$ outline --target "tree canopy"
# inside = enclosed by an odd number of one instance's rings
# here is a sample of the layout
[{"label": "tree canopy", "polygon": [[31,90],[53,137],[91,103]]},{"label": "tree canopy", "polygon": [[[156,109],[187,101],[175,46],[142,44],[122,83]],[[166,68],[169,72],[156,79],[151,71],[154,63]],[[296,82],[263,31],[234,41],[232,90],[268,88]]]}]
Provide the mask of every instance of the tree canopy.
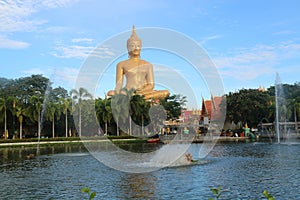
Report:
[{"label": "tree canopy", "polygon": [[[81,128],[91,126],[91,122],[90,118],[94,115],[97,117],[97,121],[101,128],[107,134],[120,135],[119,125],[123,123],[133,123],[138,124],[132,132],[144,132],[144,127],[156,120],[150,118],[150,108],[157,104],[163,106],[166,114],[166,120],[173,119],[178,119],[185,107],[186,101],[186,97],[179,94],[171,95],[164,99],[157,101],[149,101],[131,91],[124,90],[124,94],[115,95],[115,102],[108,98],[94,98],[84,88],[68,91],[62,87],[52,88],[52,84],[49,79],[41,75],[33,75],[31,76],[13,79],[0,78],[0,133],[9,132],[8,138],[18,135],[28,137],[35,137],[40,131],[43,136],[55,137],[60,136],[81,135]],[[253,128],[263,121],[274,122],[275,116],[275,87],[272,86],[264,91],[253,89],[242,89],[236,92],[230,92],[226,95],[226,121],[246,123]],[[288,84],[282,84],[285,102],[286,116],[289,121],[299,120],[300,116],[300,84],[296,83],[292,85]],[[84,135],[89,135],[98,134],[98,131],[87,133],[82,133]],[[78,134],[75,127],[76,119],[80,129]],[[78,113],[74,124],[74,117]],[[19,134],[15,134],[15,130],[18,130]],[[92,126],[91,130],[96,128]],[[160,112],[155,111],[156,114]]]},{"label": "tree canopy", "polygon": [[[236,92],[230,92],[226,96],[227,111],[226,112],[226,121],[231,122],[242,122],[243,124],[247,123],[248,125],[256,127],[261,121],[268,122],[274,122],[275,118],[276,107],[275,96],[275,88],[276,87],[272,86],[265,91],[261,91],[256,89],[242,89]],[[300,117],[300,83],[295,83],[294,85],[282,84],[282,88],[284,96],[281,98],[284,98],[287,109],[288,109],[286,119],[287,117],[287,121],[294,121],[296,116],[296,120],[298,121]]]},{"label": "tree canopy", "polygon": [[[93,98],[89,92],[85,88],[73,89],[69,92],[62,87],[53,88],[49,79],[41,75],[31,75],[31,76],[13,79],[0,78],[0,131],[4,133],[6,129],[9,134],[9,138],[20,136],[28,137],[45,136],[51,137],[77,135],[81,136],[81,128],[85,130],[95,130],[95,126],[91,128],[91,116],[94,116],[93,110],[95,110],[99,126],[108,134],[119,135],[118,123],[128,123],[128,116],[124,116],[124,108],[122,106],[122,97],[117,104],[116,108],[121,114],[116,118],[113,117],[111,99]],[[124,91],[130,100],[128,110],[132,122],[142,127],[150,123],[149,111],[151,102],[145,100],[143,96],[137,95],[132,91]],[[172,95],[165,99],[159,101],[163,105],[167,113],[167,119],[174,119],[179,117],[186,101],[185,98],[179,95]],[[98,134],[96,130],[88,133],[82,133],[84,135],[91,135]],[[15,129],[16,131],[19,123],[19,134],[15,134]],[[78,125],[78,131],[76,130],[75,123]],[[137,132],[142,130],[132,130]],[[94,109],[90,108],[94,106]]]}]

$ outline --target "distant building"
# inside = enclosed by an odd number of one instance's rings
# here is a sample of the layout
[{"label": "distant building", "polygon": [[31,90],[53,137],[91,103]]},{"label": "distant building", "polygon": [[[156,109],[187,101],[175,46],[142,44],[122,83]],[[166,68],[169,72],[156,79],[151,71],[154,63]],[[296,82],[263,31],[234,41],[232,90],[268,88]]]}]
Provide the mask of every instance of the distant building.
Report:
[{"label": "distant building", "polygon": [[200,124],[203,125],[207,125],[211,122],[210,121],[216,120],[222,116],[221,105],[223,97],[217,96],[215,97],[213,96],[212,95],[210,100],[204,100],[204,98],[202,98],[202,106],[200,118]]},{"label": "distant building", "polygon": [[264,87],[260,86],[258,89],[259,92],[265,92],[266,91]]},{"label": "distant building", "polygon": [[206,100],[202,99],[202,109],[183,110],[179,118],[180,119],[165,121],[164,125],[165,125],[163,132],[168,134],[171,133],[178,132],[180,128],[178,127],[193,127],[197,133],[201,133],[201,132],[205,133],[204,129],[207,128],[210,122],[216,120],[220,117],[222,116],[221,107],[221,105],[223,97],[218,97],[220,96],[214,97],[212,96],[210,100]]},{"label": "distant building", "polygon": [[201,110],[197,109],[194,109],[190,110],[183,110],[181,115],[180,118],[182,123],[187,124],[199,124],[201,114]]}]

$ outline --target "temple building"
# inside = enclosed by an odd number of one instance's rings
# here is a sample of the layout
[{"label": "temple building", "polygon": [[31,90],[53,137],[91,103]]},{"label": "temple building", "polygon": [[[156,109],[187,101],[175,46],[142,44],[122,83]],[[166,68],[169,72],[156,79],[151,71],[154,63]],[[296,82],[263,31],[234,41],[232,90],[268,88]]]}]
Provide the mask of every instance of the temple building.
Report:
[{"label": "temple building", "polygon": [[204,100],[204,98],[202,98],[202,106],[200,118],[200,125],[204,126],[209,124],[210,122],[211,121],[216,120],[222,115],[221,110],[221,105],[223,97],[219,96],[215,96],[211,95],[211,99],[209,100]]},{"label": "temple building", "polygon": [[206,133],[205,129],[209,126],[210,122],[216,120],[220,117],[222,116],[221,107],[221,105],[223,97],[219,96],[211,96],[211,100],[206,100],[202,99],[202,109],[183,110],[179,118],[175,120],[171,120],[167,121],[164,122],[164,132],[168,134],[177,133],[180,129],[180,127],[189,127],[189,128],[193,127],[196,131],[198,133]]},{"label": "temple building", "polygon": [[201,110],[199,109],[193,109],[191,110],[183,110],[180,117],[182,123],[187,124],[199,124],[201,114]]}]

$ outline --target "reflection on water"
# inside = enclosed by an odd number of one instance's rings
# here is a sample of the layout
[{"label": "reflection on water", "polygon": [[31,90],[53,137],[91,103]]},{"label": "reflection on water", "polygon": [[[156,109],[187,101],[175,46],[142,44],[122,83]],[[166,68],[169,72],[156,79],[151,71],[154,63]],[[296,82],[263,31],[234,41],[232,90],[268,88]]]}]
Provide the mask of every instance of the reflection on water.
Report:
[{"label": "reflection on water", "polygon": [[121,177],[121,190],[119,191],[124,192],[122,196],[130,198],[147,199],[153,199],[155,196],[155,189],[156,191],[155,184],[157,178],[151,174],[147,173],[143,174],[125,174],[125,175]]},{"label": "reflection on water", "polygon": [[[36,147],[0,148],[0,199],[86,199],[87,195],[81,192],[81,188],[88,187],[97,192],[96,199],[129,199],[133,198],[140,199],[207,199],[214,196],[209,188],[221,186],[226,192],[222,193],[223,199],[264,199],[262,192],[266,189],[277,199],[298,199],[300,193],[298,189],[300,181],[300,143],[285,144],[256,143],[239,143],[217,144],[202,164],[180,167],[165,168],[150,173],[130,174],[110,169],[91,156],[81,144],[64,144],[40,148],[41,156],[36,156],[27,159],[27,155],[36,153]],[[195,154],[201,148],[201,144],[192,144],[189,151]]]},{"label": "reflection on water", "polygon": [[27,147],[22,146],[20,147],[12,147],[0,148],[0,166],[22,161],[22,160],[31,159],[37,156],[38,155],[51,155],[61,153],[83,152],[88,152],[82,144],[57,144],[54,146],[55,145],[49,146],[41,146],[38,148],[37,146]]},{"label": "reflection on water", "polygon": [[163,145],[160,143],[130,143],[122,142],[124,143],[119,142],[117,143],[115,143],[115,145],[122,149],[126,151],[138,153],[147,153],[152,152],[160,148]]}]

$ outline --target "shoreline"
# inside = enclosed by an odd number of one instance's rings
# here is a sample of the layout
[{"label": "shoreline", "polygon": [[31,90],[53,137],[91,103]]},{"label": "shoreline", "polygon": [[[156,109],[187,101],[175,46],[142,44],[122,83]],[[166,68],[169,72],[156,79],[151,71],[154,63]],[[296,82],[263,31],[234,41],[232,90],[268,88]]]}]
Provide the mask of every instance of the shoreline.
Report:
[{"label": "shoreline", "polygon": [[[196,137],[191,141],[184,140],[180,141],[180,140],[174,142],[178,143],[182,142],[183,143],[189,142],[193,143],[197,143],[212,142],[220,143],[225,142],[223,143],[229,142],[227,143],[234,142],[246,142],[255,140],[257,139],[252,139],[248,137],[230,137],[221,136],[217,137],[208,138],[200,137]],[[163,143],[167,144],[175,140],[169,139],[163,139]]]},{"label": "shoreline", "polygon": [[[51,139],[47,140],[48,139],[44,139],[41,141],[21,141],[23,140],[5,142],[3,139],[0,143],[0,148],[5,147],[24,146],[45,145],[66,144],[73,144],[97,142],[109,142],[107,141],[119,143],[121,142],[130,143],[147,143],[147,140],[142,138],[115,138],[111,139],[105,138],[87,138],[81,139],[79,138],[68,140],[66,138],[62,138],[62,140],[57,139],[55,140]],[[250,141],[252,140],[248,137],[220,137],[208,139],[200,138],[201,137],[197,137],[190,141],[192,143],[214,142],[245,142]],[[162,139],[163,144],[168,144],[173,139]],[[175,141],[179,143],[181,142],[179,141]],[[181,141],[184,142],[188,142],[186,141]]]},{"label": "shoreline", "polygon": [[118,142],[138,143],[145,142],[145,140],[140,138],[141,139],[131,138],[115,138],[111,139],[107,138],[84,138],[82,139],[78,138],[67,140],[66,138],[62,138],[62,140],[59,140],[59,138],[56,138],[54,141],[52,138],[48,140],[46,139],[44,139],[40,141],[24,141],[20,140],[16,141],[10,140],[9,142],[5,142],[5,140],[2,140],[0,143],[0,148],[5,147],[24,146],[46,145],[65,144],[80,144],[96,142],[111,142],[120,143]]}]

